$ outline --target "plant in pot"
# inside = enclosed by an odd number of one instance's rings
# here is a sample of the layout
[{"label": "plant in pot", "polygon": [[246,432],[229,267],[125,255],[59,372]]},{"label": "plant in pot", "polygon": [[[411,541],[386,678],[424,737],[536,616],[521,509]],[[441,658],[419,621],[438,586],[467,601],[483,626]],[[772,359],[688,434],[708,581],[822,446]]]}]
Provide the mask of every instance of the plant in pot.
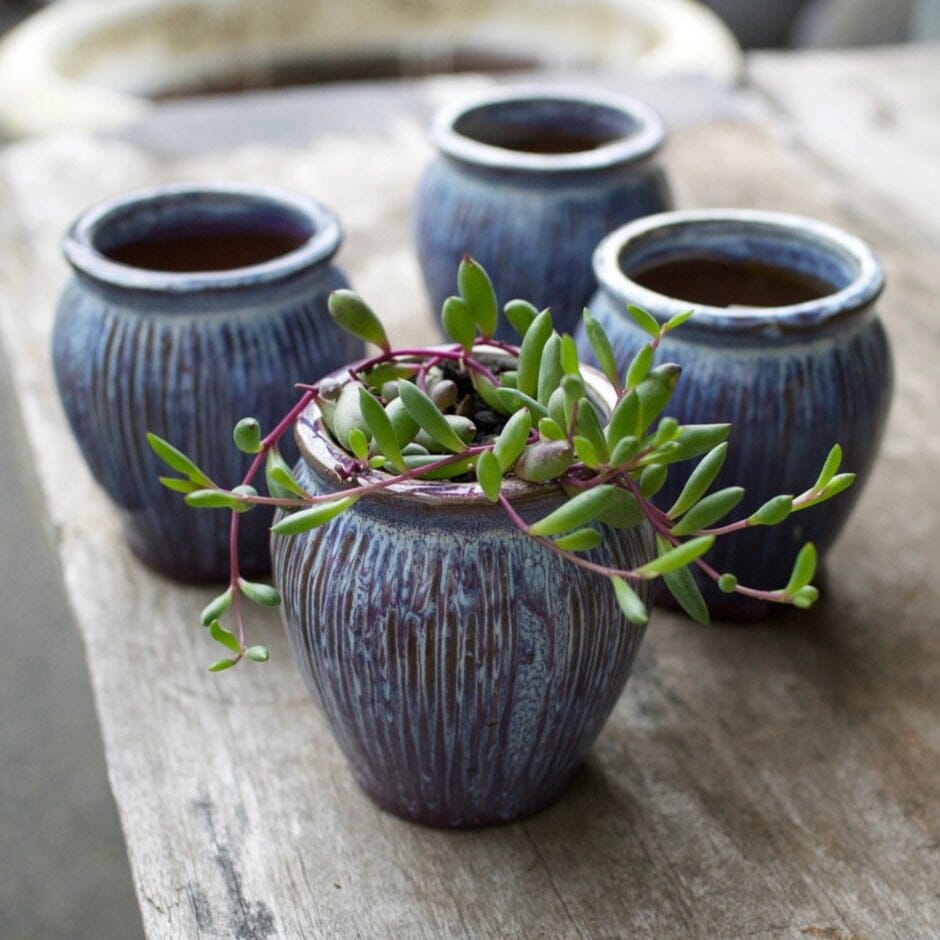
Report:
[{"label": "plant in pot", "polygon": [[[459,293],[443,303],[442,322],[451,344],[393,350],[372,308],[350,290],[333,292],[328,306],[338,324],[379,348],[374,355],[301,389],[296,405],[266,434],[251,417],[237,423],[234,443],[255,457],[246,476],[234,489],[220,486],[165,440],[151,436],[152,448],[179,475],[168,482],[194,507],[231,510],[231,583],[204,610],[201,621],[227,652],[212,671],[269,656],[247,639],[242,603],[283,604],[285,623],[301,672],[363,788],[382,806],[405,817],[441,826],[474,826],[520,818],[546,806],[563,792],[615,704],[644,633],[652,584],[660,577],[691,617],[706,623],[709,615],[689,569],[697,565],[727,591],[806,608],[816,600],[814,546],[804,546],[786,584],[776,591],[755,590],[712,568],[704,557],[721,533],[772,524],[835,495],[852,483],[852,474],[837,474],[840,452],[834,447],[816,482],[798,496],[777,496],[744,519],[723,522],[744,495],[736,486],[708,492],[724,461],[728,424],[686,425],[661,417],[682,371],[675,364],[651,365],[658,344],[692,314],[683,312],[662,325],[639,308],[630,313],[650,338],[623,374],[617,368],[605,333],[586,310],[583,320],[601,371],[579,364],[573,338],[554,331],[550,312],[513,299],[503,311],[521,337],[519,346],[493,339],[500,310],[484,269],[467,257],[458,268]],[[278,506],[271,547],[277,589],[240,577],[237,541],[240,515],[258,505]],[[663,509],[653,501],[673,467],[697,460],[676,501]],[[294,471],[280,457],[278,441],[293,425],[302,456]],[[267,496],[253,485],[264,470]]]}]

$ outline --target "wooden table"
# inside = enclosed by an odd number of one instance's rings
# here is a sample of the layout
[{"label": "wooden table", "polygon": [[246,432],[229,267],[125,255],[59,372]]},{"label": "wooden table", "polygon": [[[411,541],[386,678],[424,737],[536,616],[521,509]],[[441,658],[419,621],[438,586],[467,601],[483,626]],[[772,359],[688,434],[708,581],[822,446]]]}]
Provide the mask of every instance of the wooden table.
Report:
[{"label": "wooden table", "polygon": [[361,794],[299,678],[275,616],[259,628],[273,655],[270,664],[212,677],[202,669],[212,653],[195,619],[210,592],[171,585],[139,567],[122,547],[114,513],[82,465],[56,398],[47,353],[54,302],[66,275],[56,241],[65,224],[92,200],[130,187],[167,179],[269,180],[313,193],[339,210],[349,235],[340,260],[361,292],[380,299],[402,343],[428,336],[429,324],[409,236],[410,195],[429,152],[421,126],[432,108],[478,78],[311,91],[174,106],[132,129],[105,136],[71,135],[21,143],[0,154],[0,322],[91,673],[109,768],[146,930],[153,937],[703,937],[927,938],[940,936],[940,599],[933,575],[940,534],[940,50],[752,57],[749,88],[732,95],[688,80],[637,88],[667,114],[674,129],[667,157],[681,206],[736,205],[803,212],[838,223],[870,240],[882,254],[891,284],[882,305],[898,363],[898,393],[883,457],[837,549],[826,597],[813,611],[754,628],[700,627],[662,611],[656,614],[628,689],[570,792],[554,808],[524,823],[476,832],[441,832],[409,825],[378,810]]}]

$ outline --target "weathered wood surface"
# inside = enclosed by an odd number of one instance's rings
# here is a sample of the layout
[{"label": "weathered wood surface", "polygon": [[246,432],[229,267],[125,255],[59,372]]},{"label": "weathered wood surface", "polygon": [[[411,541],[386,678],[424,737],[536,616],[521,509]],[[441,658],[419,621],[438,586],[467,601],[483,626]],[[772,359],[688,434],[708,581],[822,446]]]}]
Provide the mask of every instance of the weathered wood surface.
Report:
[{"label": "weathered wood surface", "polygon": [[[0,319],[94,685],[109,767],[146,929],[154,937],[722,937],[927,938],[940,935],[940,598],[932,575],[940,542],[940,437],[939,221],[801,144],[803,97],[791,104],[796,121],[758,99],[750,120],[723,120],[677,130],[667,157],[682,205],[748,205],[809,213],[846,226],[879,247],[891,281],[883,306],[898,362],[898,396],[883,456],[837,549],[825,599],[812,611],[757,628],[700,627],[658,611],[627,689],[573,789],[555,807],[526,823],[471,833],[436,832],[404,823],[374,808],[358,789],[298,678],[275,616],[258,625],[273,662],[212,677],[203,670],[211,651],[195,619],[209,592],[172,586],[139,567],[120,546],[115,516],[82,465],[55,396],[46,351],[55,299],[66,273],[58,255],[57,235],[76,212],[98,197],[165,178],[270,180],[316,194],[339,210],[349,235],[340,258],[359,290],[382,299],[398,340],[422,338],[429,328],[409,239],[409,199],[427,151],[419,116],[446,87],[438,84],[363,122],[360,91],[334,127],[293,142],[247,142],[243,128],[213,153],[197,153],[144,127],[122,138],[63,137],[19,145],[0,156]],[[903,174],[906,134],[940,122],[940,55],[917,61],[925,88],[897,132],[895,164]],[[756,74],[799,75],[800,63],[760,59]],[[863,150],[874,130],[861,121],[845,129]],[[200,124],[198,105],[184,119]]]}]

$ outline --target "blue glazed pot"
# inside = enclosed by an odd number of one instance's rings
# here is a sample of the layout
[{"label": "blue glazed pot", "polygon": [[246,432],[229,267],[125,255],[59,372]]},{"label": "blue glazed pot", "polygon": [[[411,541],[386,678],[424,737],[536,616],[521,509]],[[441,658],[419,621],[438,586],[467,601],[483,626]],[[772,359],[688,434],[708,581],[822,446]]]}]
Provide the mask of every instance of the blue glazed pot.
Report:
[{"label": "blue glazed pot", "polygon": [[[780,526],[759,528],[721,538],[706,560],[719,570],[735,573],[743,584],[764,589],[782,587],[801,544],[813,540],[821,554],[833,543],[861,492],[878,452],[892,396],[893,366],[886,335],[874,307],[885,281],[877,258],[863,242],[831,226],[797,216],[744,210],[708,210],[666,213],[636,222],[611,234],[598,247],[594,260],[599,289],[589,306],[609,334],[621,369],[649,339],[624,312],[628,302],[645,308],[662,322],[677,313],[694,307],[695,316],[662,343],[656,360],[678,362],[685,369],[667,413],[686,423],[732,422],[733,426],[726,464],[714,487],[741,484],[748,492],[733,516],[747,515],[777,493],[800,493],[814,483],[831,444],[840,443],[844,449],[843,470],[858,473],[857,484],[836,499],[794,515]],[[677,277],[668,293],[642,286],[656,266],[681,261],[722,268],[729,261],[737,266],[728,307],[697,302],[707,290],[699,278]],[[736,306],[737,292],[759,290],[768,268],[785,277],[812,278],[826,293],[818,298],[774,307]],[[712,613],[731,619],[761,619],[778,606],[719,593],[708,579],[701,579]],[[692,466],[677,468],[657,502],[668,509],[688,474]],[[576,336],[583,358],[590,360],[589,345],[582,329]]]},{"label": "blue glazed pot", "polygon": [[[456,289],[454,272],[465,253],[475,258],[488,270],[501,301],[521,297],[541,307],[552,305],[555,324],[560,331],[571,331],[595,286],[590,256],[599,240],[619,224],[671,207],[671,197],[665,174],[654,158],[665,137],[663,122],[648,106],[634,100],[597,91],[532,87],[493,91],[440,112],[430,130],[440,156],[427,170],[420,185],[415,210],[416,244],[430,301],[436,311]],[[499,339],[513,339],[509,326],[501,322]]]},{"label": "blue glazed pot", "polygon": [[[251,459],[234,448],[230,432],[237,419],[252,414],[269,430],[297,398],[292,383],[311,380],[362,354],[362,347],[334,325],[325,305],[328,293],[348,283],[331,261],[342,239],[336,217],[316,201],[263,186],[168,186],[127,194],[92,208],[77,220],[64,237],[63,250],[75,273],[61,296],[53,333],[53,362],[62,403],[87,463],[121,510],[127,543],[147,565],[185,582],[228,578],[228,512],[195,512],[157,482],[168,471],[151,452],[144,436],[149,430],[171,441],[224,486],[239,483]],[[241,544],[246,570],[259,574],[269,569],[268,532],[270,513],[257,511],[243,517]]]},{"label": "blue glazed pot", "polygon": [[[275,579],[283,598],[283,617],[298,665],[360,784],[379,805],[405,818],[441,827],[474,827],[522,818],[548,805],[563,793],[621,693],[644,631],[623,618],[607,580],[568,563],[516,530],[502,509],[486,500],[476,484],[414,481],[363,499],[324,527],[293,537],[272,540]],[[343,455],[324,430],[315,404],[306,411],[296,428],[303,459],[296,470],[301,483],[313,494],[334,491],[342,485],[333,468]],[[652,533],[644,529],[608,532],[608,544],[590,555],[594,560],[630,567],[652,557]],[[503,491],[528,522],[559,506],[559,492],[552,486],[534,486],[509,478]],[[649,600],[648,587],[637,589]]]}]

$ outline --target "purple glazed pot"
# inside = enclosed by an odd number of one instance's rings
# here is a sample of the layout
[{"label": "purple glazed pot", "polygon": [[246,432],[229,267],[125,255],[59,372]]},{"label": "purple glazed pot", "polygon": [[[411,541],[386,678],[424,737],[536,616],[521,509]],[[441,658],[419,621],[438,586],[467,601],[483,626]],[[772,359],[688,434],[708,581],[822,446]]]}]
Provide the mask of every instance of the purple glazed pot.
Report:
[{"label": "purple glazed pot", "polygon": [[[440,827],[473,827],[516,820],[541,810],[562,795],[621,694],[644,631],[623,618],[608,581],[564,561],[515,529],[501,508],[487,501],[476,484],[414,481],[362,499],[326,526],[295,537],[272,540],[275,579],[283,596],[285,625],[301,672],[362,788],[382,807],[405,818]],[[296,426],[302,457],[297,478],[312,494],[334,491],[342,485],[333,468],[343,454],[322,426],[318,407],[311,405]],[[588,556],[597,561],[629,568],[653,556],[652,533],[642,527],[628,532],[608,530],[606,544]],[[534,486],[510,478],[503,491],[528,522],[560,505],[560,492],[552,485]],[[609,405],[599,380],[593,391]]]},{"label": "purple glazed pot", "polygon": [[[327,309],[328,293],[349,283],[333,260],[342,240],[340,225],[332,211],[305,196],[270,187],[238,184],[194,185],[173,184],[124,194],[96,205],[79,217],[66,233],[62,248],[74,272],[60,299],[53,332],[52,357],[60,398],[86,463],[120,511],[127,545],[145,564],[176,580],[199,582],[229,579],[229,521],[224,513],[194,513],[157,479],[166,470],[147,445],[148,430],[172,441],[218,482],[240,481],[252,460],[232,446],[231,427],[242,417],[252,414],[269,430],[294,402],[293,382],[311,379],[362,353],[362,344],[335,325]],[[262,574],[271,568],[268,546],[271,512],[261,511],[243,519],[241,544],[244,573]]]},{"label": "purple glazed pot", "polygon": [[[444,108],[435,118],[430,133],[440,156],[424,172],[415,201],[414,224],[417,251],[432,308],[437,311],[456,288],[454,273],[462,256],[469,253],[487,270],[502,301],[523,297],[541,308],[551,305],[557,329],[572,332],[595,285],[590,259],[597,242],[611,230],[631,220],[672,208],[671,189],[657,155],[665,139],[665,127],[659,116],[641,101],[595,89],[526,85],[494,89]],[[514,335],[508,324],[501,321],[496,337],[510,342]]]},{"label": "purple glazed pot", "polygon": [[[893,365],[889,343],[876,306],[885,283],[881,265],[867,244],[833,226],[799,216],[754,210],[708,209],[664,213],[631,223],[610,234],[596,249],[594,262],[599,288],[589,307],[607,332],[621,370],[650,338],[625,314],[628,303],[645,307],[660,323],[692,307],[693,318],[660,344],[657,359],[680,363],[685,373],[666,412],[683,424],[729,422],[733,425],[726,461],[713,489],[739,484],[747,490],[745,498],[729,519],[747,516],[776,494],[798,493],[812,485],[832,444],[839,443],[844,451],[843,470],[857,473],[856,485],[838,498],[794,515],[778,526],[757,528],[723,537],[705,559],[719,571],[733,572],[743,584],[764,589],[781,587],[802,544],[812,540],[822,558],[838,536],[871,473],[885,427],[893,390]],[[696,262],[700,271],[731,264],[735,280],[722,307],[696,294],[695,280],[673,275],[654,289],[641,282],[652,268],[674,262]],[[777,604],[721,593],[711,580],[695,572],[713,617],[734,620],[759,620],[785,609]],[[771,273],[813,280],[819,296],[757,303],[740,292],[757,288]],[[671,476],[656,501],[666,508],[676,499],[692,464]],[[575,336],[583,359],[591,361],[590,345],[582,327]]]}]

